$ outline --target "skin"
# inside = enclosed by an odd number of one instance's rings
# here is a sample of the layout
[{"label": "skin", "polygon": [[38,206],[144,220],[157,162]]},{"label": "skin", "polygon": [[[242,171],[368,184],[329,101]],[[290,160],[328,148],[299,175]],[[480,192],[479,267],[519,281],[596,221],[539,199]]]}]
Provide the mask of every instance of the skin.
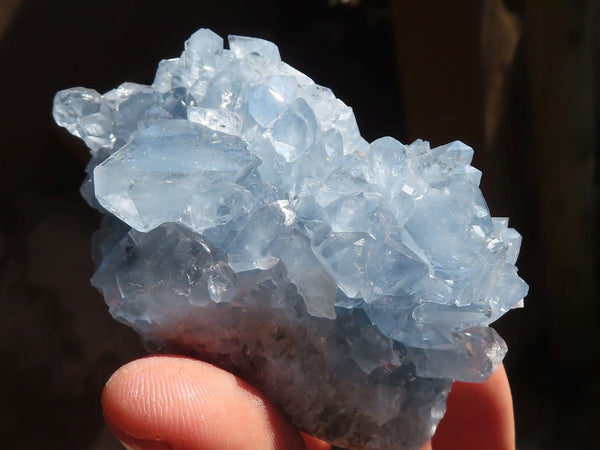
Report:
[{"label": "skin", "polygon": [[[205,362],[177,356],[151,356],[128,363],[115,372],[107,383],[102,396],[105,420],[109,428],[127,448],[148,450],[177,449],[243,450],[294,449],[322,450],[330,449],[330,445],[318,439],[300,432],[255,388],[231,374]],[[455,383],[448,400],[448,410],[435,435],[422,449],[470,449],[511,450],[515,448],[515,435],[512,400],[506,372],[503,366],[485,383]]]}]

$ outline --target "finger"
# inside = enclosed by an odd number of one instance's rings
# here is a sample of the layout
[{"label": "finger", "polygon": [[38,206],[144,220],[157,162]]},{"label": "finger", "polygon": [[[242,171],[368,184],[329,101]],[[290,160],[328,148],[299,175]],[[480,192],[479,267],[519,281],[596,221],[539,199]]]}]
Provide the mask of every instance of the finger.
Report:
[{"label": "finger", "polygon": [[304,440],[307,450],[331,450],[331,445],[315,437],[302,432],[301,433]]},{"label": "finger", "polygon": [[433,450],[432,443],[432,441],[430,440],[419,449],[421,450]]},{"label": "finger", "polygon": [[499,369],[484,383],[475,383],[455,382],[448,399],[446,414],[440,423],[432,441],[433,450],[458,449],[464,449],[513,450],[515,446],[515,429],[512,397],[505,369],[502,364]]},{"label": "finger", "polygon": [[108,381],[102,396],[102,403],[107,424],[119,439],[129,448],[154,449],[170,448],[175,449],[247,450],[258,449],[302,449],[307,448],[300,434],[278,410],[268,402],[260,392],[235,376],[210,364],[187,358],[171,356],[154,356],[134,361],[120,368]]}]

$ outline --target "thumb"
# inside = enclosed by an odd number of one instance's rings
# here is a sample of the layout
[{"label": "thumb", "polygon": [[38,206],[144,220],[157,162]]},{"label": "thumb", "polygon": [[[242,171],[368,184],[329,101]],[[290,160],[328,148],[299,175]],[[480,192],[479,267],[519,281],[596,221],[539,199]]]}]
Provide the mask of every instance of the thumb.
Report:
[{"label": "thumb", "polygon": [[117,370],[106,384],[102,397],[105,419],[110,429],[128,448],[141,449],[246,449],[302,449],[306,447],[301,435],[276,408],[272,405],[253,387],[231,374],[207,363],[187,358],[171,356],[154,356],[134,361]]}]

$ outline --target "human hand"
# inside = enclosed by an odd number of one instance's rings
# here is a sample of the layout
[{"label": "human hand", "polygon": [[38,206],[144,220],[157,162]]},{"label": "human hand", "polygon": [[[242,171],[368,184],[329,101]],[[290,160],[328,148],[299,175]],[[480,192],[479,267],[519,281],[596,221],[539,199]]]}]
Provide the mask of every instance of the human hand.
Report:
[{"label": "human hand", "polygon": [[[271,404],[259,391],[230,373],[204,362],[177,356],[152,356],[134,361],[117,370],[106,384],[102,397],[105,419],[109,428],[127,448],[150,450],[176,449],[237,450],[296,449],[319,450],[330,449],[330,445],[320,440],[297,431],[278,409]],[[515,448],[514,422],[512,400],[506,373],[503,366],[485,383],[469,383],[455,382],[448,400],[448,410],[435,435],[421,450],[464,449],[511,450]]]}]

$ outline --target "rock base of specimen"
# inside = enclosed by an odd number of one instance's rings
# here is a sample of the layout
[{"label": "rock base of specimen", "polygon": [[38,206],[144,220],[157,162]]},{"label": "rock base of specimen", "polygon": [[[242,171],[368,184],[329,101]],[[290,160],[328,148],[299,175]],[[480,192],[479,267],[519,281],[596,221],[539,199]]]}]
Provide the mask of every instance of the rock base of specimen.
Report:
[{"label": "rock base of specimen", "polygon": [[473,150],[459,141],[432,149],[424,140],[406,146],[388,136],[368,144],[360,135],[352,110],[327,89],[282,61],[275,44],[256,38],[229,36],[229,50],[214,32],[203,28],[191,36],[181,57],[161,61],[152,86],[126,83],[103,95],[86,88],[67,89],[56,94],[53,113],[57,123],[85,141],[92,155],[81,191],[89,204],[107,215],[94,238],[94,258],[98,266],[91,282],[102,291],[113,317],[135,329],[153,350],[194,355],[236,373],[258,387],[302,429],[339,446],[350,448],[417,449],[431,436],[443,415],[452,380],[483,381],[498,368],[507,347],[489,324],[523,300],[528,286],[518,277],[515,265],[521,239],[504,218],[492,218],[478,187],[481,173],[470,165]]}]

